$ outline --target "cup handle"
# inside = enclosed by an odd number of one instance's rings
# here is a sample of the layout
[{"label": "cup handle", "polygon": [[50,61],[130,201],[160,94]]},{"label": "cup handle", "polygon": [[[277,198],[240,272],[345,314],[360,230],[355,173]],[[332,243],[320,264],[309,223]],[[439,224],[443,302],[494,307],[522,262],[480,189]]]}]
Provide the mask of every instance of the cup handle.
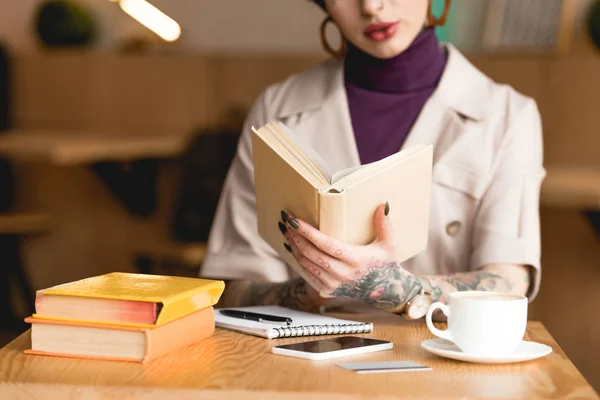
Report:
[{"label": "cup handle", "polygon": [[435,310],[439,308],[448,317],[450,313],[449,308],[447,305],[440,302],[434,302],[429,308],[426,315],[426,322],[427,326],[432,333],[436,336],[451,341],[451,335],[449,330],[447,329],[443,331],[436,328],[433,324],[432,319],[432,315]]}]

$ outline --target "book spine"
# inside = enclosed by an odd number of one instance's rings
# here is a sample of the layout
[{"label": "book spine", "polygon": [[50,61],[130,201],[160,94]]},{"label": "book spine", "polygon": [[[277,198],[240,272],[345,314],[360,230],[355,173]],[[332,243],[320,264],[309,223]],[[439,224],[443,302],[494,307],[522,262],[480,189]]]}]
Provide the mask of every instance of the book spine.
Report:
[{"label": "book spine", "polygon": [[213,306],[217,303],[224,289],[224,281],[215,281],[207,285],[172,296],[164,300],[162,304],[162,308],[158,315],[156,325],[160,326],[171,321],[181,318],[199,310]]},{"label": "book spine", "polygon": [[188,347],[212,336],[215,330],[214,307],[208,307],[201,310],[156,328],[150,329],[143,329],[146,336],[146,353],[143,362],[146,362],[172,352]]},{"label": "book spine", "polygon": [[325,192],[321,192],[319,196],[319,230],[324,233],[333,238],[344,242],[346,238],[346,195],[344,191],[340,192],[332,189]]}]

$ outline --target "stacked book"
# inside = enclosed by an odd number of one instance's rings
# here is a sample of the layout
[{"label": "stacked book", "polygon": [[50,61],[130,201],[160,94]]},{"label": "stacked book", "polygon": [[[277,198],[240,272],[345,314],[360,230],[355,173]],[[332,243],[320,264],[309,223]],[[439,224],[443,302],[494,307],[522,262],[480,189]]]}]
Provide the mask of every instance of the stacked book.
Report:
[{"label": "stacked book", "polygon": [[80,280],[38,291],[36,295],[36,313],[25,320],[31,324],[32,347],[25,353],[32,354],[121,361],[145,362],[200,342],[211,336],[215,329],[215,318],[213,306],[217,303],[224,290],[224,281],[180,277],[122,273],[117,272]]}]

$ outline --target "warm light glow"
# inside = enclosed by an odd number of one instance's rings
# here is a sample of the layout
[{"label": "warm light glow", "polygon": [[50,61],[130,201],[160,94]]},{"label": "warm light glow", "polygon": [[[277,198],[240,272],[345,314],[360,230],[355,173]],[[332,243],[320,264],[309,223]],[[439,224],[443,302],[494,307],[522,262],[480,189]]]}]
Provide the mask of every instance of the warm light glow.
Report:
[{"label": "warm light glow", "polygon": [[162,38],[167,41],[174,41],[178,39],[181,33],[181,29],[178,23],[145,0],[121,0],[119,4],[122,10]]}]

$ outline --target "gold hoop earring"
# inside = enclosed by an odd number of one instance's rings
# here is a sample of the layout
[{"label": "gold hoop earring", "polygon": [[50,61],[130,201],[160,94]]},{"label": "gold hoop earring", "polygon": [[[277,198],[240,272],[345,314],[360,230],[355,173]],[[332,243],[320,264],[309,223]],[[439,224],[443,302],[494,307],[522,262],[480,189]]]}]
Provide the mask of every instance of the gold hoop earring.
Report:
[{"label": "gold hoop earring", "polygon": [[445,0],[444,9],[444,10],[440,17],[438,18],[434,16],[431,7],[431,1],[427,17],[428,25],[433,27],[438,26],[442,26],[446,23],[450,8],[451,2],[451,0]]},{"label": "gold hoop earring", "polygon": [[[329,22],[333,22],[332,16],[327,16],[323,21],[320,26],[320,36],[321,44],[324,50],[331,56],[337,60],[341,60],[344,56],[347,50],[347,43],[341,32],[338,26],[341,37],[341,44],[339,49],[333,49],[327,41],[326,34],[326,27]],[[335,23],[333,24],[337,27]]]}]

